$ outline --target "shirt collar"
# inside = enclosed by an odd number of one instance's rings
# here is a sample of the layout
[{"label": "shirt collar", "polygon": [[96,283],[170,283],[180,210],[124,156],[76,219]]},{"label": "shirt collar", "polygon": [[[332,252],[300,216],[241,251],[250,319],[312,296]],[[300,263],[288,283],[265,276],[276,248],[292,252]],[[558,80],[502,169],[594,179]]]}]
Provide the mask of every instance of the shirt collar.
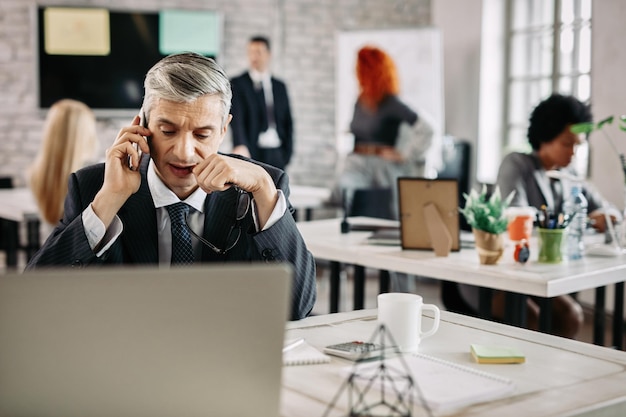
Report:
[{"label": "shirt collar", "polygon": [[[181,201],[175,194],[175,193],[166,186],[158,176],[155,169],[153,160],[151,159],[148,166],[147,175],[148,186],[152,196],[153,202],[156,208],[164,207]],[[184,200],[181,200],[199,212],[203,212],[205,199],[206,199],[207,193],[199,187],[191,195]]]},{"label": "shirt collar", "polygon": [[260,71],[254,69],[250,69],[249,72],[250,77],[255,84],[258,83],[262,83],[266,86],[271,80],[271,76],[269,72],[258,72]]}]

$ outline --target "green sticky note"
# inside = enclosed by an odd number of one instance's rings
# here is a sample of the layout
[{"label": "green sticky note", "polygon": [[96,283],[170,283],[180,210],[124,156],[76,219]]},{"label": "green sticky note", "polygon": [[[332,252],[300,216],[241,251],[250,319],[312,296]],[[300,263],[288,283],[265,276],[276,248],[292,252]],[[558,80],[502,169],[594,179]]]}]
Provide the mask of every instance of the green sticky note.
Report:
[{"label": "green sticky note", "polygon": [[471,354],[474,360],[479,363],[499,364],[516,363],[525,363],[525,355],[519,350],[512,347],[471,344],[470,349]]}]

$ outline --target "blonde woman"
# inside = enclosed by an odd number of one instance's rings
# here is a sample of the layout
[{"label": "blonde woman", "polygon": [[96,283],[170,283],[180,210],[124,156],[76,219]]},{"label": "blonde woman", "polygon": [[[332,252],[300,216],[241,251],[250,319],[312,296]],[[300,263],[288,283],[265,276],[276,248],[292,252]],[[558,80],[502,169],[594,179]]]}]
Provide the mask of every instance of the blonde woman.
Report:
[{"label": "blonde woman", "polygon": [[56,225],[62,217],[64,201],[67,193],[68,180],[69,174],[86,165],[95,154],[98,144],[96,132],[96,119],[91,109],[82,102],[70,99],[62,99],[51,106],[45,122],[42,142],[39,153],[30,170],[29,181],[31,189],[39,207],[42,219],[50,225]]}]

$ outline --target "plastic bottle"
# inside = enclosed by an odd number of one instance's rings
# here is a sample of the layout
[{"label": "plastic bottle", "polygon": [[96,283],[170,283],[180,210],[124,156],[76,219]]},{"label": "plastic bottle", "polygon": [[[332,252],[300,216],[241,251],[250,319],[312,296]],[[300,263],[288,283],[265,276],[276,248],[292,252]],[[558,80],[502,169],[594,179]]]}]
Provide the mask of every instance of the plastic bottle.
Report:
[{"label": "plastic bottle", "polygon": [[574,214],[574,218],[569,223],[567,231],[567,242],[566,251],[568,259],[574,260],[579,259],[584,255],[585,248],[584,245],[584,237],[587,219],[587,211],[588,203],[582,192],[580,184],[574,184],[571,189],[570,195],[563,205],[563,211],[566,216]]}]

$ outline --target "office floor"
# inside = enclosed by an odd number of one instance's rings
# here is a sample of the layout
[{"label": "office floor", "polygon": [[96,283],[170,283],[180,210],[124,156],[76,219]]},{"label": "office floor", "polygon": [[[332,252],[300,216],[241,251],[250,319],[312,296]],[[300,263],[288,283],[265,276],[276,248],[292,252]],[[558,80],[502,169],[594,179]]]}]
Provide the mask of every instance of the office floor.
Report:
[{"label": "office floor", "polygon": [[[317,262],[317,286],[318,292],[317,301],[313,310],[313,314],[329,314],[329,262]],[[437,305],[440,309],[445,310],[441,298],[440,286],[439,281],[428,279],[419,279],[416,284],[415,292],[424,298],[424,302]],[[342,296],[339,307],[340,311],[347,311],[352,310],[352,284],[352,267],[346,266],[342,274],[340,292]],[[378,293],[378,271],[366,269],[365,305],[365,309],[376,308],[376,297]],[[593,340],[593,325],[592,306],[583,305],[585,313],[585,320],[583,328],[576,339],[590,344]],[[605,343],[608,347],[612,340],[611,323],[611,318],[609,315],[606,319]]]}]

